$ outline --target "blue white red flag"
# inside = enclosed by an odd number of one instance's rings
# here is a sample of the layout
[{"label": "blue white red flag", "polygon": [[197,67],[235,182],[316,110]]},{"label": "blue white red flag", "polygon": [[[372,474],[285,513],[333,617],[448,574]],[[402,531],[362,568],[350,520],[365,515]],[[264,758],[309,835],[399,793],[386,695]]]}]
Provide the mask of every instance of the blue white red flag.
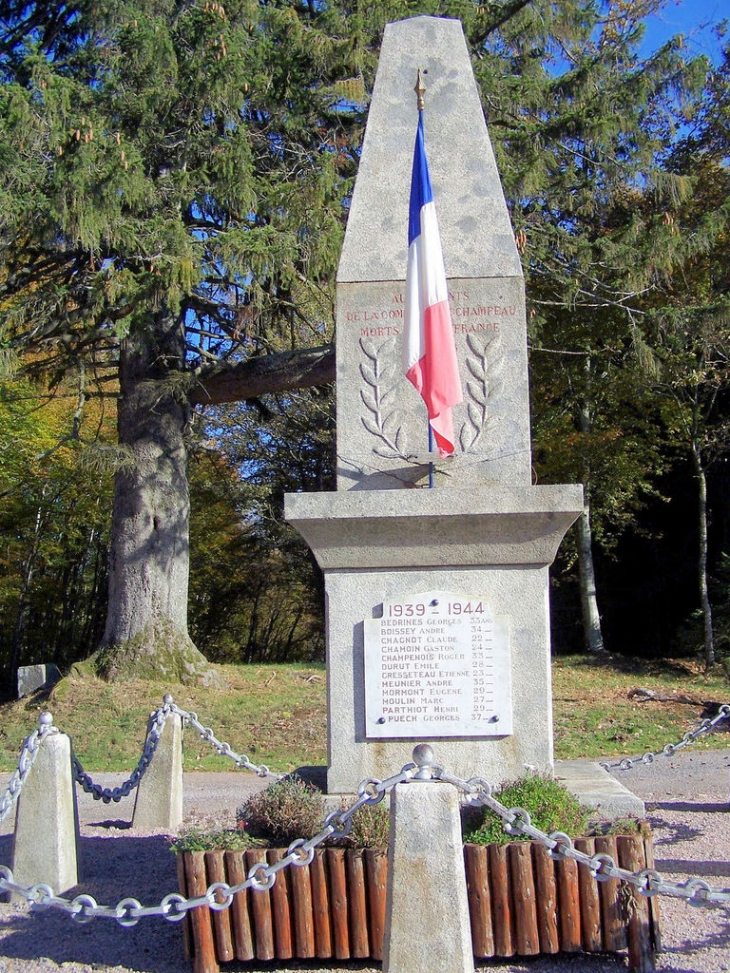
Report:
[{"label": "blue white red flag", "polygon": [[424,143],[423,111],[419,111],[419,117],[414,154],[410,201],[409,242],[404,319],[403,364],[405,373],[425,402],[431,427],[440,456],[453,454],[455,446],[452,407],[463,400],[451,318],[443,257]]}]

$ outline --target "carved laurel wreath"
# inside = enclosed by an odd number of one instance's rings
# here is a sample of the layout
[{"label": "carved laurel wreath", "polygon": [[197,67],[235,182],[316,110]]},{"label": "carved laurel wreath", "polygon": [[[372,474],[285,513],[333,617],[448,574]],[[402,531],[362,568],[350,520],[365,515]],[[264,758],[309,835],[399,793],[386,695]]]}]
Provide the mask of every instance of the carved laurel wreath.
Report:
[{"label": "carved laurel wreath", "polygon": [[462,425],[459,435],[459,441],[463,452],[467,453],[473,450],[484,433],[493,429],[498,424],[498,418],[489,410],[490,400],[500,393],[502,386],[503,359],[500,335],[491,335],[481,346],[473,335],[467,335],[467,345],[472,355],[466,356],[466,366],[472,377],[466,381],[467,421]]},{"label": "carved laurel wreath", "polygon": [[399,377],[396,371],[396,362],[401,361],[396,346],[396,337],[391,337],[378,346],[364,338],[360,338],[360,345],[366,357],[360,366],[360,372],[365,384],[361,390],[361,398],[368,412],[362,419],[363,424],[370,433],[379,439],[381,444],[375,447],[376,454],[386,457],[406,459],[405,446],[405,437],[403,431],[404,417],[393,405]]},{"label": "carved laurel wreath", "polygon": [[[392,337],[378,345],[365,338],[360,338],[360,345],[366,360],[361,363],[360,370],[364,383],[360,394],[367,411],[362,420],[364,427],[380,441],[373,451],[381,457],[407,459],[409,454],[404,431],[404,416],[395,406],[396,393],[402,376],[396,364],[400,362],[396,338]],[[474,450],[484,433],[493,429],[500,419],[490,410],[491,401],[502,388],[501,376],[503,364],[500,335],[493,335],[480,344],[473,335],[467,335],[467,345],[470,352],[466,357],[466,365],[471,378],[467,379],[465,396],[467,404],[466,419],[459,432],[458,438],[463,454]]]}]

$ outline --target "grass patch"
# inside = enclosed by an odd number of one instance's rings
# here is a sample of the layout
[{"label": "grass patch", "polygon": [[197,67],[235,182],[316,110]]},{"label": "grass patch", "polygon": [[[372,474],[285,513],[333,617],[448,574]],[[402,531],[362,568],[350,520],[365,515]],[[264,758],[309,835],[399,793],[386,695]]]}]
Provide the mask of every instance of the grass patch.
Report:
[{"label": "grass patch", "polygon": [[[15,770],[23,740],[37,727],[40,711],[51,710],[57,727],[72,737],[77,755],[88,772],[130,772],[137,763],[143,743],[147,718],[169,691],[182,709],[196,712],[202,724],[211,728],[216,737],[256,763],[266,763],[272,770],[288,772],[301,766],[326,764],[326,710],[325,671],[322,665],[216,666],[228,687],[224,689],[187,687],[144,681],[109,684],[88,675],[65,678],[46,700],[34,697],[0,705],[0,772]],[[700,724],[703,701],[730,702],[727,678],[719,667],[708,675],[690,661],[636,662],[618,657],[596,659],[580,656],[556,658],[553,663],[555,750],[557,759],[630,757],[674,743]],[[189,729],[185,734],[184,770],[233,771],[233,762],[216,754],[210,745]],[[726,748],[730,740],[726,732],[703,735],[692,749]],[[641,687],[669,700],[641,702],[628,696],[629,691]]]},{"label": "grass patch", "polygon": [[206,829],[198,826],[183,829],[170,845],[171,850],[176,853],[191,851],[205,851],[212,850],[239,851],[261,846],[261,843],[252,838],[248,833],[239,828],[223,829]]},{"label": "grass patch", "polygon": [[[189,712],[195,712],[203,726],[210,727],[219,741],[228,743],[235,752],[247,755],[255,764],[266,763],[273,771],[286,772],[303,765],[319,765],[326,763],[325,678],[324,665],[290,665],[215,666],[228,685],[226,689],[200,688],[138,680],[109,684],[94,677],[69,677],[60,682],[48,698],[33,697],[0,705],[0,771],[15,770],[23,741],[38,725],[38,716],[44,709],[52,712],[55,726],[72,737],[75,752],[87,772],[131,772],[142,750],[149,713],[161,705],[164,695],[171,691],[175,704]],[[189,728],[184,735],[184,770],[234,771],[233,761],[217,755],[210,744]]]},{"label": "grass patch", "polygon": [[[636,661],[619,657],[600,657],[572,656],[553,659],[553,703],[555,751],[557,759],[590,758],[609,758],[615,756],[634,756],[649,751],[659,751],[668,743],[677,743],[686,732],[696,729],[701,721],[704,701],[730,702],[730,689],[723,671],[718,667],[708,675],[698,663],[687,660]],[[727,748],[730,738],[724,731],[701,736],[692,746],[694,750]],[[637,688],[649,690],[663,699],[642,701],[630,697],[628,693]]]}]

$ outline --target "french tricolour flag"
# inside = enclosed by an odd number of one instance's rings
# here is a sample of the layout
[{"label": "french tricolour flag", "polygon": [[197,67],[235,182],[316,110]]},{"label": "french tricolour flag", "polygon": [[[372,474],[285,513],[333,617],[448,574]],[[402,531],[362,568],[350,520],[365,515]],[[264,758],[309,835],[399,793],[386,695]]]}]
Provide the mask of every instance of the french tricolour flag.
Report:
[{"label": "french tricolour flag", "polygon": [[443,257],[424,143],[423,111],[419,111],[419,119],[415,145],[410,199],[408,264],[407,268],[403,354],[403,363],[406,376],[416,388],[426,404],[430,424],[440,455],[445,456],[454,452],[455,442],[451,408],[463,400],[450,312]]}]

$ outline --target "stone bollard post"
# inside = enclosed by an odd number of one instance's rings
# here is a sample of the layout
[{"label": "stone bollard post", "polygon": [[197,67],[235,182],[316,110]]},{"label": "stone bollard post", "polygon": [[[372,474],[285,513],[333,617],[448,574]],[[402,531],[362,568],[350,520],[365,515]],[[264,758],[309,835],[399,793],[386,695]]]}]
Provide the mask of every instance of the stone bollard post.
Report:
[{"label": "stone bollard post", "polygon": [[458,793],[454,785],[430,780],[428,767],[433,761],[433,752],[428,745],[419,745],[413,750],[414,761],[421,766],[424,778],[396,786],[391,796],[390,836],[383,973],[422,973],[425,967],[442,973],[474,973],[474,963],[464,862]]},{"label": "stone bollard post", "polygon": [[[16,883],[28,887],[37,884],[47,884],[57,893],[62,893],[78,884],[77,850],[78,820],[75,790],[73,784],[70,738],[66,734],[50,731],[39,740],[39,749],[24,781],[17,805],[12,855],[12,870]],[[50,727],[52,719],[51,713],[41,713],[40,720],[42,726]]]},{"label": "stone bollard post", "polygon": [[[136,829],[174,831],[182,823],[183,814],[182,720],[178,714],[173,712],[168,714],[154,755],[138,786],[132,825]],[[172,700],[171,696],[165,696],[164,701],[168,705]]]}]

